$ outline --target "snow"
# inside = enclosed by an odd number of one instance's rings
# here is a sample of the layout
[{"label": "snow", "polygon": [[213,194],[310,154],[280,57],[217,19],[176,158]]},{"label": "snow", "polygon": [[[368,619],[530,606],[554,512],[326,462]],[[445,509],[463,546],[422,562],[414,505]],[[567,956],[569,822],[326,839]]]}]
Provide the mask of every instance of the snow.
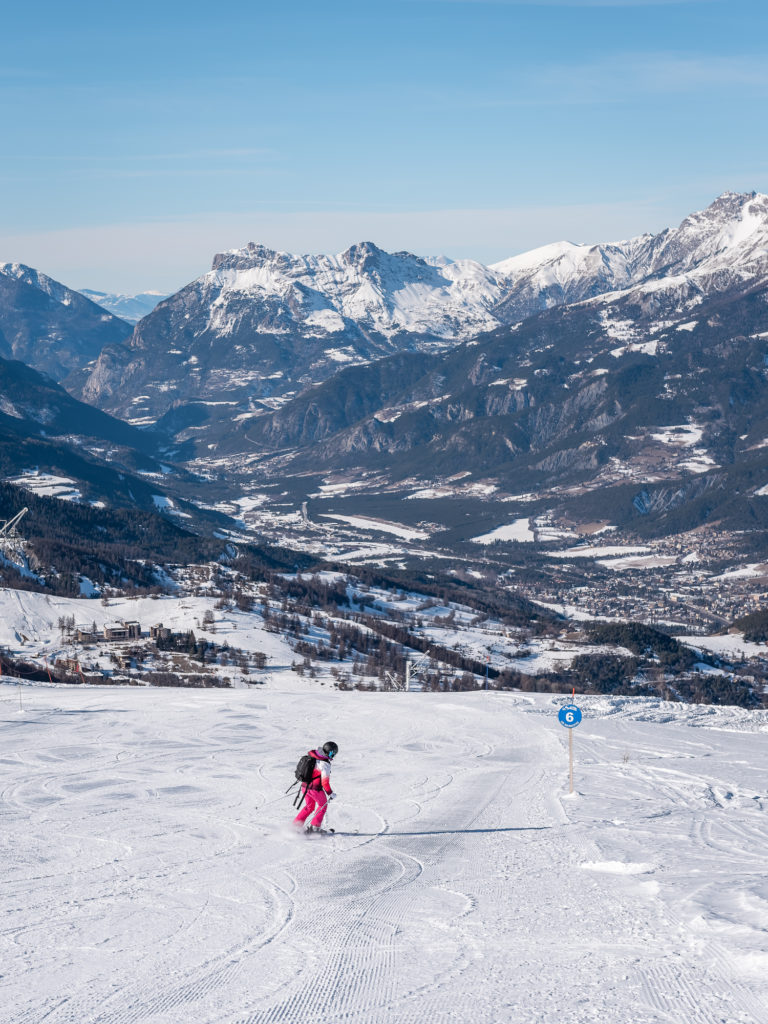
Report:
[{"label": "snow", "polygon": [[[456,492],[454,488],[449,486],[442,487],[430,487],[422,488],[406,496],[406,500],[428,500],[454,496]],[[768,493],[768,486],[765,491]]]},{"label": "snow", "polygon": [[621,341],[631,341],[635,336],[636,329],[634,321],[630,319],[611,319],[608,312],[603,312],[600,318],[606,335],[611,338]]},{"label": "snow", "polygon": [[598,564],[615,571],[624,571],[630,569],[651,569],[663,567],[676,563],[678,560],[677,556],[648,555],[650,556],[638,557],[616,558],[598,559]]},{"label": "snow", "polygon": [[[216,268],[200,279],[201,289],[211,295],[209,326],[224,336],[232,332],[238,316],[229,309],[230,298],[245,295],[257,301],[279,300],[282,315],[292,318],[299,328],[307,327],[314,333],[336,334],[344,330],[348,319],[389,337],[404,331],[452,340],[501,326],[491,310],[503,296],[502,276],[474,260],[426,261],[406,252],[388,253],[365,241],[337,255],[294,255],[255,245],[231,251],[223,262],[216,260]],[[286,333],[289,327],[271,323],[262,330]]]},{"label": "snow", "polygon": [[586,862],[580,865],[583,870],[587,870],[613,874],[625,874],[629,875],[653,873],[654,869],[654,865],[649,863],[627,863],[616,861],[604,861],[600,862]]},{"label": "snow", "polygon": [[542,266],[562,260],[577,258],[588,251],[588,247],[567,241],[552,243],[527,251],[494,264],[489,265],[491,269],[505,276],[513,276],[532,271],[538,271]]},{"label": "snow", "polygon": [[425,539],[430,535],[424,531],[411,528],[404,525],[363,516],[351,516],[328,513],[320,513],[321,518],[331,519],[364,529],[390,533],[407,540],[418,540]]},{"label": "snow", "polygon": [[75,481],[70,478],[47,473],[42,473],[35,470],[23,473],[17,477],[9,478],[7,482],[27,490],[41,497],[52,497],[61,500],[79,502],[82,498],[82,494]]},{"label": "snow", "polygon": [[503,525],[485,534],[471,538],[472,542],[485,545],[492,544],[498,541],[507,541],[530,542],[535,540],[535,536],[530,527],[530,520],[526,518],[518,518],[512,522]]},{"label": "snow", "polygon": [[235,500],[235,503],[243,513],[247,513],[259,508],[265,503],[267,496],[263,494],[257,494],[253,495],[247,495]]},{"label": "snow", "polygon": [[506,386],[511,390],[521,390],[528,386],[528,382],[527,378],[503,378],[490,382],[488,386]]},{"label": "snow", "polygon": [[743,633],[731,633],[721,636],[706,636],[694,635],[677,637],[681,642],[697,650],[704,650],[723,657],[729,660],[737,659],[742,656],[747,658],[766,657],[768,653],[768,649],[765,645],[745,640]]},{"label": "snow", "polygon": [[390,423],[395,421],[402,416],[402,410],[397,411],[393,409],[384,409],[374,413],[374,419],[383,423]]},{"label": "snow", "polygon": [[658,349],[658,340],[655,339],[650,341],[641,343],[631,343],[619,348],[610,350],[610,354],[615,358],[619,358],[628,353],[633,352],[655,356]]},{"label": "snow", "polygon": [[691,458],[682,460],[677,463],[678,468],[687,470],[693,473],[706,473],[717,467],[716,461],[702,449],[695,449]]},{"label": "snow", "polygon": [[652,438],[664,444],[690,446],[698,444],[701,440],[703,433],[703,428],[695,424],[684,424],[680,425],[667,427],[651,434]]},{"label": "snow", "polygon": [[535,532],[535,536],[538,541],[543,543],[567,540],[578,538],[578,534],[568,528],[556,525],[553,521],[550,513],[546,513],[538,516],[533,520],[533,525]]},{"label": "snow", "polygon": [[763,577],[768,574],[768,566],[761,563],[752,563],[742,566],[737,569],[733,569],[712,577],[713,581],[744,578],[750,578]]},{"label": "snow", "polygon": [[96,585],[87,576],[80,576],[79,581],[79,592],[81,597],[86,598],[93,598],[99,596],[100,591]]},{"label": "snow", "polygon": [[[573,735],[576,793],[568,795],[568,738],[555,717],[564,698],[517,694],[411,694],[22,687],[22,694],[0,686],[3,739],[3,975],[2,1024],[125,1024],[397,1022],[627,1024],[765,1024],[768,987],[765,924],[766,795],[763,759],[767,713],[610,697],[577,698],[585,718]],[[284,794],[300,753],[329,737],[341,745],[331,778],[339,794],[329,814],[337,836],[309,840],[290,833],[291,801]]]},{"label": "snow", "polygon": [[349,362],[361,362],[360,357],[356,356],[354,349],[350,348],[333,348],[325,350],[325,356],[334,362],[342,363]]},{"label": "snow", "polygon": [[547,552],[548,557],[568,559],[575,558],[618,558],[630,555],[644,554],[650,550],[647,546],[631,546],[605,545],[603,546],[577,546],[560,551]]},{"label": "snow", "polygon": [[[0,647],[7,649],[11,655],[29,659],[72,657],[81,652],[80,646],[65,644],[58,630],[58,619],[73,616],[76,627],[89,628],[94,621],[98,629],[125,620],[139,620],[145,634],[151,625],[161,623],[176,631],[199,630],[207,611],[213,612],[216,623],[216,634],[210,639],[250,652],[259,651],[268,654],[268,669],[281,671],[295,660],[294,653],[282,637],[265,629],[260,616],[231,609],[224,612],[215,608],[216,600],[212,597],[110,598],[106,606],[95,600],[59,597],[40,593],[0,588]],[[100,658],[89,652],[88,661],[104,662],[102,667],[110,667],[106,651]]]},{"label": "snow", "polygon": [[[328,333],[335,333],[344,330],[344,322],[342,317],[338,313],[333,310],[327,309],[322,309],[311,312],[305,319],[303,324],[307,327],[314,327],[319,329]],[[335,355],[331,357],[338,361],[342,361],[350,356],[345,357],[341,355],[341,350],[333,350]]]},{"label": "snow", "polygon": [[318,491],[309,495],[310,498],[319,497],[325,497],[335,495],[343,495],[352,490],[367,489],[370,485],[370,479],[363,479],[357,480],[349,479],[338,482],[331,482],[327,481],[321,484]]},{"label": "snow", "polygon": [[138,294],[105,293],[86,288],[79,290],[85,297],[106,309],[110,313],[134,324],[147,315],[167,296],[157,291],[148,291]]},{"label": "snow", "polygon": [[540,495],[534,491],[525,493],[510,495],[501,498],[501,501],[510,503],[517,502],[529,503],[539,500]]}]

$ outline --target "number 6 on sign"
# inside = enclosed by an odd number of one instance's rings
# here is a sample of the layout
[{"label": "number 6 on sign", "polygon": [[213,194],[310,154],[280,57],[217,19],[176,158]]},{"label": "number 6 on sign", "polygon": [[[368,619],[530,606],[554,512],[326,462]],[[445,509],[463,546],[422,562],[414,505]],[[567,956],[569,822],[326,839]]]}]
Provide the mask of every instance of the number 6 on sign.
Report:
[{"label": "number 6 on sign", "polygon": [[569,730],[569,773],[570,785],[569,792],[573,794],[573,735],[572,730],[579,725],[582,719],[582,712],[576,705],[566,705],[561,707],[558,713],[558,718],[561,724]]},{"label": "number 6 on sign", "polygon": [[558,715],[558,719],[563,726],[567,728],[574,728],[582,721],[582,713],[580,709],[574,705],[567,705],[560,708]]}]

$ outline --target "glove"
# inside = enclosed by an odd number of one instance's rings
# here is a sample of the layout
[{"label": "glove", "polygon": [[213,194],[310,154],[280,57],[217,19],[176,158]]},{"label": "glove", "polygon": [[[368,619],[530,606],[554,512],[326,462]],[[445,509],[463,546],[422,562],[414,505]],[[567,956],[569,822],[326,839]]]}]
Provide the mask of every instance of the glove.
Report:
[{"label": "glove", "polygon": [[327,795],[328,802],[336,798],[336,792],[332,792]]}]

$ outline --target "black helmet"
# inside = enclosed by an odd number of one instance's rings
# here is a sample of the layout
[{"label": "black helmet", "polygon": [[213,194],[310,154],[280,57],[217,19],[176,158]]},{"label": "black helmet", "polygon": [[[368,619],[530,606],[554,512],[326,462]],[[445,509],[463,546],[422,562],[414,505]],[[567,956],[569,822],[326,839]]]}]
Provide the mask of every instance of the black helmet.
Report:
[{"label": "black helmet", "polygon": [[322,747],[322,751],[325,755],[331,759],[338,753],[338,746],[334,741],[329,741],[324,743]]}]

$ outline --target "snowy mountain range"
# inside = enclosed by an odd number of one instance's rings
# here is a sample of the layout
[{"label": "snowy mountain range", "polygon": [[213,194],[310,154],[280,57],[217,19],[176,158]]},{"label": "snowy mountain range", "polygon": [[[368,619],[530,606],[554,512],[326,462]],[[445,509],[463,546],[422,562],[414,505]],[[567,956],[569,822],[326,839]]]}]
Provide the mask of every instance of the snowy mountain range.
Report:
[{"label": "snowy mountain range", "polygon": [[82,385],[81,397],[136,422],[149,422],[185,403],[227,403],[234,414],[266,411],[307,386],[326,380],[345,365],[366,363],[400,351],[441,352],[484,333],[514,325],[548,309],[590,300],[604,304],[609,319],[620,300],[639,308],[643,317],[673,316],[695,307],[703,298],[743,286],[760,287],[768,280],[768,196],[725,193],[703,212],[691,215],[677,228],[616,243],[591,246],[560,242],[487,267],[472,260],[423,259],[406,252],[388,253],[365,241],[336,256],[294,256],[253,244],[215,256],[212,270],[160,304],[138,324],[126,344],[107,347]]},{"label": "snowy mountain range", "polygon": [[91,301],[99,305],[114,315],[129,323],[134,324],[150,313],[161,300],[167,297],[165,294],[152,291],[134,294],[107,293],[86,288],[81,288],[80,292]]},{"label": "snowy mountain range", "polygon": [[521,319],[543,309],[605,295],[614,291],[634,291],[638,294],[672,294],[678,302],[687,290],[689,295],[721,291],[753,276],[768,274],[768,195],[724,193],[707,209],[686,218],[677,229],[667,229],[656,235],[647,234],[622,242],[589,246],[562,242],[540,248],[493,265],[491,269],[509,281],[509,290],[495,312],[503,321]]},{"label": "snowy mountain range", "polygon": [[442,350],[465,338],[499,325],[490,308],[502,298],[501,279],[485,266],[469,261],[438,266],[407,253],[388,254],[371,243],[360,243],[338,256],[292,256],[254,245],[215,256],[212,270],[163,302],[138,325],[126,345],[107,347],[82,388],[83,398],[137,422],[150,422],[181,402],[239,403],[245,411],[268,407],[272,399],[328,378],[342,365],[365,363],[405,349]]},{"label": "snowy mountain range", "polygon": [[[619,499],[622,510],[667,508],[715,493],[762,493],[768,419],[765,369],[768,350],[768,196],[725,192],[708,208],[685,219],[678,228],[617,243],[590,246],[561,242],[492,265],[387,252],[364,242],[337,256],[293,256],[253,244],[215,256],[211,271],[160,303],[133,328],[77,293],[18,263],[0,267],[0,328],[9,353],[64,380],[71,394],[137,426],[154,427],[175,440],[176,459],[187,458],[193,446],[224,473],[289,476],[377,468],[393,479],[462,473],[495,480],[498,486],[611,488],[620,480],[633,489]],[[13,419],[14,396],[3,399]]]},{"label": "snowy mountain range", "polygon": [[678,230],[613,246],[591,247],[556,246],[504,269],[519,286],[505,300],[520,312],[527,288],[547,308],[443,350],[400,352],[364,365],[347,367],[265,412],[226,409],[224,420],[201,416],[190,431],[221,456],[249,453],[249,473],[265,478],[302,480],[312,473],[383,474],[392,487],[409,488],[408,480],[452,479],[456,474],[516,494],[522,489],[573,511],[577,496],[587,519],[608,508],[613,522],[629,525],[647,516],[646,529],[681,530],[717,516],[732,524],[762,520],[768,465],[768,395],[765,366],[768,359],[768,201],[766,197],[726,195],[701,214],[686,219]]}]

